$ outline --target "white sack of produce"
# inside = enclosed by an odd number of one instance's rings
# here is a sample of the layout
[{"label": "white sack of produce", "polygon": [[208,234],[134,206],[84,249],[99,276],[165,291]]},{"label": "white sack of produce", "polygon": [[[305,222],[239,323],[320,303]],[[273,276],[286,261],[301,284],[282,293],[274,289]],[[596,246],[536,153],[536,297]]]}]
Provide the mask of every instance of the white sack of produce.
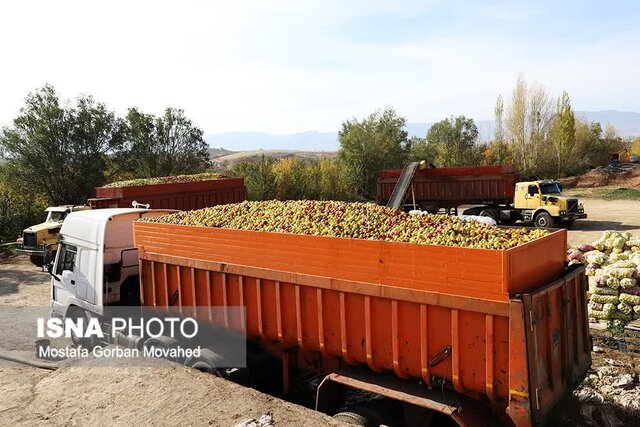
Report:
[{"label": "white sack of produce", "polygon": [[584,254],[584,258],[586,262],[590,264],[594,264],[603,265],[607,260],[607,255],[603,252],[596,250],[592,251],[591,251]]},{"label": "white sack of produce", "polygon": [[484,216],[466,215],[461,215],[460,218],[461,219],[465,221],[474,221],[488,225],[493,225],[493,226],[497,225],[497,222],[493,219],[489,217]]}]

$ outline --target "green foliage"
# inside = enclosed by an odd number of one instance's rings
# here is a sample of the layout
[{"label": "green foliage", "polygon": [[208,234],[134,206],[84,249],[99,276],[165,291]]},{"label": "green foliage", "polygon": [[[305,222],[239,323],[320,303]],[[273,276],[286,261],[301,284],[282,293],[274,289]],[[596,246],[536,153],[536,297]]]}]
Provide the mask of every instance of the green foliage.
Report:
[{"label": "green foliage", "polygon": [[430,128],[427,134],[427,145],[435,146],[436,156],[436,166],[460,166],[469,165],[471,156],[472,157],[478,153],[473,153],[478,139],[478,130],[473,120],[464,116],[458,116],[458,117],[446,119],[436,123]]},{"label": "green foliage", "polygon": [[575,145],[576,138],[575,117],[570,104],[569,96],[567,92],[563,92],[562,96],[558,101],[557,110],[553,124],[552,135],[552,140],[555,147],[557,162],[557,173],[559,177],[565,171],[567,162],[571,160],[570,156]]},{"label": "green foliage", "polygon": [[162,116],[158,117],[143,113],[135,108],[130,108],[125,120],[127,137],[119,154],[116,158],[117,173],[125,176],[132,175],[138,177],[153,177],[196,173],[204,171],[210,166],[208,148],[207,144],[203,138],[203,131],[194,125],[184,114],[183,110],[171,108],[167,108]]},{"label": "green foliage", "polygon": [[244,178],[244,182],[247,189],[248,198],[251,200],[266,200],[274,198],[276,194],[275,188],[276,178],[272,171],[272,167],[275,162],[272,158],[267,157],[263,155],[258,161],[252,162],[244,162],[240,163],[233,168],[233,172],[239,176]]},{"label": "green foliage", "polygon": [[640,155],[640,137],[638,137],[631,143],[630,153],[636,155]]},{"label": "green foliage", "polygon": [[122,123],[104,104],[96,102],[91,96],[80,96],[71,105],[62,107],[53,86],[47,85],[27,96],[18,116],[14,119],[13,126],[4,128],[0,134],[0,149],[3,156],[7,159],[6,172],[23,191],[46,195],[49,201],[54,204],[82,203],[92,195],[93,188],[104,184],[107,159],[107,153],[117,150],[122,146],[124,135]]},{"label": "green foliage", "polygon": [[402,167],[407,158],[407,133],[404,129],[407,120],[399,115],[391,108],[377,111],[362,120],[353,119],[343,122],[339,137],[340,142],[339,159],[344,168],[348,185],[352,188],[356,196],[368,199],[374,199],[376,195],[376,189],[377,175],[380,170],[398,168]]},{"label": "green foliage", "polygon": [[305,160],[293,157],[277,161],[263,156],[259,161],[241,163],[234,168],[234,173],[244,177],[250,200],[265,200],[275,198],[282,200],[310,199],[315,200],[349,200],[352,196],[347,185],[344,171],[337,159],[331,158],[325,158],[317,160]]},{"label": "green foliage", "polygon": [[605,188],[583,189],[570,192],[577,197],[592,198],[598,198],[608,200],[635,200],[640,201],[640,189],[634,188],[626,188]]},{"label": "green foliage", "polygon": [[409,139],[407,146],[408,150],[408,161],[420,161],[424,160],[428,163],[433,163],[436,161],[437,151],[437,147],[434,145],[427,142],[426,138],[414,137]]},{"label": "green foliage", "polygon": [[45,218],[44,210],[47,206],[46,198],[33,192],[24,191],[12,185],[13,180],[8,179],[5,168],[0,166],[0,242],[13,241],[17,238],[20,231],[34,224],[42,222]]}]

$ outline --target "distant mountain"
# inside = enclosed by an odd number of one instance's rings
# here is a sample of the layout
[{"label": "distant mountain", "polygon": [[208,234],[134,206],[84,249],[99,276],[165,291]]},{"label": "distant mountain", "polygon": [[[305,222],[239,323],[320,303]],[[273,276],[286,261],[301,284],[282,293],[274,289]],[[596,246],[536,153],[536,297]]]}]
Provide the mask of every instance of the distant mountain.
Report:
[{"label": "distant mountain", "polygon": [[576,114],[582,118],[592,122],[598,122],[602,124],[603,128],[607,124],[613,125],[616,129],[619,135],[624,136],[635,136],[640,135],[640,113],[636,112],[626,112],[614,110],[601,110],[603,111],[585,112],[577,112]]},{"label": "distant mountain", "polygon": [[277,135],[260,132],[231,132],[205,135],[205,140],[213,147],[223,147],[228,150],[237,151],[257,150],[261,149],[276,150],[319,151],[335,151],[338,147],[338,136],[337,132],[322,132],[310,131],[284,135]]},{"label": "distant mountain", "polygon": [[[211,147],[222,147],[227,150],[237,151],[256,150],[283,150],[332,152],[339,148],[337,132],[323,132],[311,131],[282,135],[277,135],[260,132],[243,132],[231,132],[205,135],[205,139]],[[593,111],[595,112],[581,111],[575,113],[584,120],[599,122],[604,126],[608,123],[612,124],[621,136],[633,136],[640,135],[640,112],[625,112],[614,110]],[[494,135],[495,124],[493,120],[475,121],[478,128],[480,141],[490,140]],[[424,137],[433,123],[407,123],[406,129],[410,137],[415,136]]]}]

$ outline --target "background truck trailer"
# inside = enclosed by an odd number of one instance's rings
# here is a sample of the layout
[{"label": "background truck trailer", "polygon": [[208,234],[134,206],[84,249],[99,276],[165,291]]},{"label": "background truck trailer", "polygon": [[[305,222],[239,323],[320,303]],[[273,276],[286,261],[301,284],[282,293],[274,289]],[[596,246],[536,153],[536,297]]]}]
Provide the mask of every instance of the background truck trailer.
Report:
[{"label": "background truck trailer", "polygon": [[[590,364],[590,343],[588,335],[584,268],[565,269],[566,230],[556,231],[545,237],[505,251],[475,249],[197,227],[133,221],[141,215],[155,215],[150,211],[118,209],[74,213],[62,227],[63,245],[73,245],[79,258],[68,264],[60,252],[54,270],[61,280],[52,279],[54,312],[62,316],[82,310],[100,315],[111,282],[98,279],[109,267],[130,277],[139,275],[142,304],[152,307],[172,307],[189,310],[193,307],[245,307],[246,316],[236,316],[234,310],[217,310],[215,317],[202,319],[213,325],[244,334],[252,346],[276,356],[282,365],[281,386],[286,395],[307,372],[320,379],[315,408],[332,415],[349,410],[362,418],[379,419],[392,415],[395,425],[425,425],[435,412],[465,426],[488,425],[535,425],[543,423],[558,402],[583,379]],[[361,408],[347,406],[346,393],[355,389],[382,396],[387,404],[378,403],[363,414]],[[74,279],[84,275],[91,283],[83,288],[93,289],[93,303]],[[211,342],[212,370],[223,351]],[[95,265],[95,274],[82,272],[83,265]],[[106,253],[121,254],[107,260]],[[89,228],[94,231],[80,239]]]},{"label": "background truck trailer", "polygon": [[[192,210],[221,204],[236,203],[246,200],[246,189],[243,178],[221,178],[201,181],[192,181],[173,183],[138,185],[134,186],[104,187],[95,188],[96,198],[92,198],[87,201],[88,206],[71,206],[51,207],[46,210],[49,214],[45,223],[26,228],[17,241],[19,253],[30,254],[33,265],[42,266],[48,264],[55,258],[58,247],[58,243],[60,228],[64,219],[69,212],[88,209],[121,208],[131,208],[134,202],[156,209]],[[52,221],[52,212],[58,215]]]},{"label": "background truck trailer", "polygon": [[462,214],[488,216],[502,224],[510,225],[518,221],[533,221],[537,227],[547,228],[557,226],[570,226],[576,219],[588,217],[577,198],[561,194],[562,187],[554,181],[534,181],[522,182],[520,173],[514,172],[513,165],[417,169],[417,162],[409,165],[403,170],[384,170],[379,173],[377,188],[377,203],[386,205],[392,197],[398,183],[405,184],[398,198],[398,208],[403,204],[410,208],[416,207],[434,214],[442,209],[448,213],[458,214],[458,207],[465,205],[474,205],[466,210]]},{"label": "background truck trailer", "polygon": [[134,201],[144,205],[150,205],[151,208],[159,209],[193,210],[216,205],[240,202],[246,200],[246,190],[243,178],[222,178],[218,179],[202,181],[115,187],[98,187],[94,189],[96,197],[88,200],[88,204],[93,208],[126,208],[131,207]]}]

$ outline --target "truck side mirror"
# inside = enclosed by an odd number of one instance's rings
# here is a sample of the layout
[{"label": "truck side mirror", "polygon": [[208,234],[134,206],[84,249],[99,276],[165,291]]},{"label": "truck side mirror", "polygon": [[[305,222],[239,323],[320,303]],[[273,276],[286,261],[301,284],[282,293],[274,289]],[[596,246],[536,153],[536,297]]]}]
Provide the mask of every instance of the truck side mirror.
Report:
[{"label": "truck side mirror", "polygon": [[46,269],[50,276],[52,276],[56,281],[60,282],[60,278],[56,275],[53,272],[54,263],[49,263],[48,265],[47,263]]}]

